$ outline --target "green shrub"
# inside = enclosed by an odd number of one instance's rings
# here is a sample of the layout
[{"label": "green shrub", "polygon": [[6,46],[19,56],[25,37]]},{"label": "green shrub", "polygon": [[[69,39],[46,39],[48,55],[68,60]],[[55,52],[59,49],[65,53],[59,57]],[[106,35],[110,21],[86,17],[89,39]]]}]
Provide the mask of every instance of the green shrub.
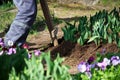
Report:
[{"label": "green shrub", "polygon": [[24,49],[17,48],[16,53],[11,55],[7,55],[4,51],[3,55],[0,55],[0,80],[8,80],[10,71],[12,70],[12,67],[14,67],[16,71],[16,73],[17,73],[21,72],[24,68],[26,64],[25,63],[24,59],[27,58],[27,51]]}]

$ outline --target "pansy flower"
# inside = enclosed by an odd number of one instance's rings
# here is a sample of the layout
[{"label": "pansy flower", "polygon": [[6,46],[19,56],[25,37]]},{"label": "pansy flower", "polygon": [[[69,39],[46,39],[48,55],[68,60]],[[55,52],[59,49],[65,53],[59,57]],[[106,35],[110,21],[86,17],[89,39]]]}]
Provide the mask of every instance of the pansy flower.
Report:
[{"label": "pansy flower", "polygon": [[82,73],[83,73],[87,70],[86,63],[87,62],[81,62],[78,66],[78,70]]},{"label": "pansy flower", "polygon": [[4,47],[4,43],[2,38],[0,38],[0,47]]},{"label": "pansy flower", "polygon": [[7,54],[9,55],[17,53],[16,52],[16,48],[9,48]]},{"label": "pansy flower", "polygon": [[110,65],[110,60],[106,58],[105,59],[104,57],[103,62],[97,63],[97,66],[101,68],[103,70],[105,70],[108,65]]},{"label": "pansy flower", "polygon": [[120,62],[119,56],[112,56],[111,58],[111,62],[113,66],[115,66],[119,64]]},{"label": "pansy flower", "polygon": [[95,61],[93,60],[95,60],[93,56],[91,56],[88,60],[87,62],[90,64],[93,62]]},{"label": "pansy flower", "polygon": [[34,52],[35,56],[39,56],[41,54],[40,50],[34,50]]},{"label": "pansy flower", "polygon": [[32,53],[28,53],[28,58],[30,59],[32,57]]}]

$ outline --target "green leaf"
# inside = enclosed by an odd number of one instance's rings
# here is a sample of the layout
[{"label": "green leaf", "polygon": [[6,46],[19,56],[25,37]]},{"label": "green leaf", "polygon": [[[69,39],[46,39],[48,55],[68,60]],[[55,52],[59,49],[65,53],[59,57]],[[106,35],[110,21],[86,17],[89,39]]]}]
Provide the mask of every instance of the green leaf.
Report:
[{"label": "green leaf", "polygon": [[84,39],[88,39],[89,33],[90,32],[86,32],[84,36]]},{"label": "green leaf", "polygon": [[112,43],[112,36],[110,34],[108,37],[108,43]]},{"label": "green leaf", "polygon": [[98,38],[100,37],[98,36],[95,36],[91,37],[88,41],[88,43],[93,41]]},{"label": "green leaf", "polygon": [[77,44],[78,43],[81,45],[85,44],[84,43],[84,41],[82,37],[80,36],[81,37],[77,40]]}]

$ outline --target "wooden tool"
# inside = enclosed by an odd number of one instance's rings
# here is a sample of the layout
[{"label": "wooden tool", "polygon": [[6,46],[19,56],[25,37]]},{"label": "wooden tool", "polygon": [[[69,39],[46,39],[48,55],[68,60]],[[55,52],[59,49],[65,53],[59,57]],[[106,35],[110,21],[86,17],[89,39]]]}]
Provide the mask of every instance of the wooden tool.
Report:
[{"label": "wooden tool", "polygon": [[57,35],[58,30],[57,29],[59,28],[54,28],[53,25],[52,19],[50,13],[47,2],[46,0],[40,0],[41,7],[43,11],[44,16],[46,20],[46,24],[47,24],[50,35],[52,42],[54,45],[55,46],[59,45],[58,44]]}]

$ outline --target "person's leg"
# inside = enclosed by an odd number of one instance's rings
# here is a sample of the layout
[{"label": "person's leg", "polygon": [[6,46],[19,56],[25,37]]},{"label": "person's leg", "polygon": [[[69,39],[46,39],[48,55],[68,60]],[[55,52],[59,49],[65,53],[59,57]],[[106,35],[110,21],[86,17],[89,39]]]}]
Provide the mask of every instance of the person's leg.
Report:
[{"label": "person's leg", "polygon": [[26,40],[27,36],[29,32],[29,30],[33,23],[36,17],[37,9],[37,7],[36,0],[13,0],[14,3],[18,9],[18,12],[12,24],[11,25],[9,30],[5,36],[4,42],[5,44],[5,46],[11,46],[12,44],[13,41],[13,44],[18,44],[18,46],[21,46]]}]

